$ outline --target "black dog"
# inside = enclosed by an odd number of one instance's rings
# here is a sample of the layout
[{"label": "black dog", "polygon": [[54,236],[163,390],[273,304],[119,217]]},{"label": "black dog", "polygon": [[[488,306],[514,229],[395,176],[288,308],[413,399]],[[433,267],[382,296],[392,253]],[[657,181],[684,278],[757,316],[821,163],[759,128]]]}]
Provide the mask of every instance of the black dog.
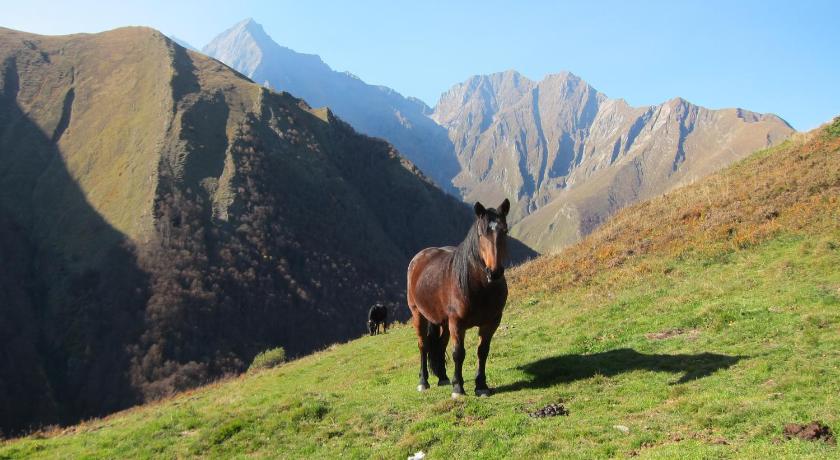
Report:
[{"label": "black dog", "polygon": [[382,325],[382,332],[385,332],[387,328],[387,309],[382,303],[376,303],[370,308],[368,316],[368,327],[370,335],[374,335],[379,333],[379,326]]}]

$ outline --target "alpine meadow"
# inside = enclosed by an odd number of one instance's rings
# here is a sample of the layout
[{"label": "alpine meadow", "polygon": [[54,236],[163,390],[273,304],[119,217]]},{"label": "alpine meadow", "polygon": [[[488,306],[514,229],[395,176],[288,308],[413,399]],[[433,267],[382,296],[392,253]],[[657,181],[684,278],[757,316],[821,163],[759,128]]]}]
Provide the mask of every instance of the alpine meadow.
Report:
[{"label": "alpine meadow", "polygon": [[487,458],[815,458],[838,458],[840,391],[840,65],[829,57],[840,35],[832,23],[840,8],[831,2],[648,3],[486,2],[395,4],[378,0],[318,5],[289,0],[200,3],[126,2],[116,7],[85,1],[33,0],[32,4],[6,5],[0,24],[0,459],[111,458]]}]

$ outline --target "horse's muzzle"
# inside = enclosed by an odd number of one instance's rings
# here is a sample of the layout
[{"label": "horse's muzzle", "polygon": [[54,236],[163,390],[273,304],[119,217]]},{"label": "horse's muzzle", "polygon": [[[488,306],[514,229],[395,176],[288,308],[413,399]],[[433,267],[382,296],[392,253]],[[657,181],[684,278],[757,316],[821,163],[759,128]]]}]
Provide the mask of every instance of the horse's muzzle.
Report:
[{"label": "horse's muzzle", "polygon": [[488,283],[498,280],[504,276],[504,267],[500,266],[495,270],[491,270],[488,266],[484,269],[486,277]]}]

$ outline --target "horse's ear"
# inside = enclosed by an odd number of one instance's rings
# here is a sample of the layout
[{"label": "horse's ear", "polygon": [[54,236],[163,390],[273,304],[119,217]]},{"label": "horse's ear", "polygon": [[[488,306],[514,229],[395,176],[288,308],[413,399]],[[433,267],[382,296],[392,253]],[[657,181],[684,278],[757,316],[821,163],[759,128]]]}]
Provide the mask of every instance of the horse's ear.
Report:
[{"label": "horse's ear", "polygon": [[476,202],[474,206],[474,209],[476,216],[480,217],[487,213],[485,208],[480,202]]},{"label": "horse's ear", "polygon": [[501,214],[501,215],[506,217],[510,209],[510,203],[509,201],[506,197],[504,200],[498,208]]}]

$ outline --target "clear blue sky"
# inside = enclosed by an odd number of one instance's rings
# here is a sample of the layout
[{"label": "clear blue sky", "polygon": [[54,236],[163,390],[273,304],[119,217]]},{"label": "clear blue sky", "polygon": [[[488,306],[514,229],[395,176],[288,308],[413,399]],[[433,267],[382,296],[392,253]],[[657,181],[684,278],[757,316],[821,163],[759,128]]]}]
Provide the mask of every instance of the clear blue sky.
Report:
[{"label": "clear blue sky", "polygon": [[779,114],[799,130],[811,129],[840,113],[840,1],[662,1],[557,2],[539,1],[327,1],[199,1],[161,0],[105,2],[91,1],[0,0],[0,26],[46,34],[100,31],[126,25],[147,25],[183,39],[200,48],[215,35],[243,18],[254,17],[278,43],[299,51],[318,54],[336,70],[349,70],[369,83],[383,84],[433,105],[442,91],[472,75],[514,68],[533,80],[563,70],[572,71],[609,96],[623,98],[633,105],[657,104],[677,95],[709,108],[736,107]]}]

